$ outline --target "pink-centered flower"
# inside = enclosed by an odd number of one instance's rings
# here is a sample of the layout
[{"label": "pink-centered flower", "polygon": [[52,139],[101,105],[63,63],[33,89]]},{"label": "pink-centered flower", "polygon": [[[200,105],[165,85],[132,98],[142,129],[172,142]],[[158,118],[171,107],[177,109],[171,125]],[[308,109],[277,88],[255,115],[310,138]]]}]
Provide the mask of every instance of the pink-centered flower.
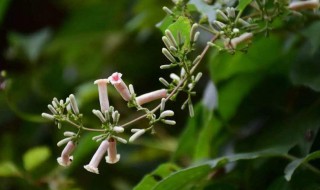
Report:
[{"label": "pink-centered flower", "polygon": [[108,78],[112,85],[114,85],[114,86],[119,93],[125,101],[127,101],[131,99],[131,95],[127,86],[123,81],[122,78],[121,80],[122,74],[120,73],[116,72],[114,73]]},{"label": "pink-centered flower", "polygon": [[108,156],[105,157],[107,163],[112,164],[117,163],[120,159],[120,154],[117,154],[116,140],[112,138],[111,138],[107,141],[109,141]]},{"label": "pink-centered flower", "polygon": [[167,90],[165,89],[162,89],[158,90],[144,94],[137,97],[136,100],[137,104],[141,105],[158,99],[165,98],[167,97]]},{"label": "pink-centered flower", "polygon": [[93,83],[98,85],[99,97],[100,104],[102,114],[103,113],[109,109],[109,103],[107,89],[107,83],[109,82],[108,79],[99,79],[97,80]]},{"label": "pink-centered flower", "polygon": [[109,146],[109,144],[108,140],[103,140],[105,141],[102,141],[99,147],[93,156],[91,160],[88,165],[85,165],[84,168],[88,171],[97,174],[99,174],[98,166],[101,160],[107,151]]},{"label": "pink-centered flower", "polygon": [[73,160],[73,156],[70,156],[71,152],[72,153],[76,146],[74,142],[73,141],[69,141],[63,150],[61,154],[61,157],[57,158],[57,162],[62,166],[66,167],[70,165],[71,164]]}]

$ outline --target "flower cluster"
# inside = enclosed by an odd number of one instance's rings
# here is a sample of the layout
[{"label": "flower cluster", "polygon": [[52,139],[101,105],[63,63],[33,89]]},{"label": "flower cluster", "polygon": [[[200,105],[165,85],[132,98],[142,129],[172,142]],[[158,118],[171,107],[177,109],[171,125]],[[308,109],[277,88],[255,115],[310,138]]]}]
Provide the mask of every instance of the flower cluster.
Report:
[{"label": "flower cluster", "polygon": [[[132,142],[149,130],[154,131],[154,124],[160,121],[169,125],[174,125],[175,121],[166,119],[166,117],[174,116],[174,112],[170,110],[164,110],[165,101],[168,95],[166,89],[161,89],[137,96],[135,93],[132,85],[127,86],[122,79],[122,73],[115,72],[109,77],[105,79],[99,79],[93,82],[98,86],[99,101],[100,103],[100,110],[94,109],[91,111],[101,121],[101,129],[89,128],[84,127],[82,121],[83,116],[80,112],[75,96],[72,93],[65,101],[54,98],[51,104],[47,105],[51,113],[42,113],[42,116],[47,119],[54,121],[60,130],[63,123],[68,123],[76,127],[79,131],[75,132],[69,131],[64,132],[65,138],[61,140],[56,144],[59,146],[66,145],[57,161],[61,166],[68,167],[72,162],[73,158],[72,153],[75,149],[77,143],[80,138],[80,133],[85,130],[102,133],[94,137],[91,139],[101,144],[88,164],[83,167],[88,171],[94,173],[99,174],[98,166],[105,154],[106,154],[105,159],[107,163],[112,164],[117,163],[120,159],[120,154],[117,153],[117,142],[126,144],[128,141],[119,135],[125,131],[125,125],[119,126],[120,114],[114,107],[109,105],[107,86],[110,82],[119,93],[125,101],[127,101],[129,106],[137,108],[138,111],[143,110],[146,114],[146,118],[150,119],[150,126],[144,129],[133,129],[130,131],[134,134],[129,138],[129,142]],[[159,118],[153,113],[157,110],[151,111],[146,108],[142,107],[142,105],[158,99],[162,99],[161,108]]]},{"label": "flower cluster", "polygon": [[[66,145],[60,156],[57,160],[59,164],[65,167],[69,166],[72,162],[73,158],[72,153],[75,149],[81,133],[85,131],[100,132],[91,139],[101,144],[90,161],[84,168],[90,172],[99,173],[98,166],[104,156],[107,163],[112,164],[117,163],[120,159],[120,155],[117,151],[117,142],[125,144],[128,142],[121,135],[129,125],[144,118],[149,119],[149,124],[145,128],[139,129],[134,128],[130,130],[132,134],[128,140],[131,143],[147,132],[155,133],[155,125],[159,122],[169,125],[176,125],[175,121],[167,118],[174,116],[174,112],[170,110],[165,110],[165,105],[168,100],[175,100],[180,93],[184,93],[187,97],[181,107],[182,109],[188,107],[190,117],[194,115],[193,105],[191,97],[196,94],[194,89],[202,76],[201,72],[194,72],[208,50],[210,46],[233,53],[237,50],[242,50],[241,47],[247,48],[253,37],[256,33],[263,32],[267,33],[270,29],[269,25],[275,17],[280,14],[280,10],[279,6],[273,10],[272,15],[264,2],[257,1],[250,4],[260,13],[256,15],[242,15],[243,10],[237,10],[232,7],[216,10],[216,20],[204,22],[203,19],[198,22],[190,18],[185,22],[190,30],[181,32],[177,28],[173,31],[169,28],[165,30],[162,39],[165,47],[162,48],[162,52],[169,62],[160,66],[160,69],[172,69],[179,68],[174,72],[170,73],[167,79],[160,77],[159,80],[164,86],[164,88],[143,94],[138,96],[135,92],[132,84],[128,85],[122,80],[122,74],[117,72],[106,78],[94,81],[98,88],[100,108],[91,111],[101,122],[101,129],[84,127],[82,120],[83,116],[79,109],[75,96],[72,94],[64,100],[59,100],[56,98],[47,106],[51,113],[42,113],[42,117],[54,121],[60,130],[64,122],[77,128],[76,132],[68,131],[64,132],[65,138],[57,143],[58,146]],[[130,108],[136,108],[137,111],[143,112],[143,115],[124,124],[119,124],[120,114],[114,107],[109,105],[108,93],[107,89],[110,82]],[[291,12],[308,9],[315,9],[319,8],[319,0],[309,0],[307,1],[299,1],[292,2],[288,5],[283,5],[281,8]],[[200,28],[213,34],[212,40],[208,42],[206,46],[200,55],[194,56],[195,45],[200,35]],[[188,13],[181,14],[185,9],[180,7],[177,12],[182,15],[177,15],[176,11],[163,6],[163,10],[174,20],[185,19]],[[150,110],[143,106],[150,102],[161,99],[161,103],[153,109]],[[259,29],[259,25],[254,22],[258,21],[265,22],[265,26]],[[185,6],[182,0],[175,1],[176,6]],[[219,39],[221,44],[216,43]]]}]

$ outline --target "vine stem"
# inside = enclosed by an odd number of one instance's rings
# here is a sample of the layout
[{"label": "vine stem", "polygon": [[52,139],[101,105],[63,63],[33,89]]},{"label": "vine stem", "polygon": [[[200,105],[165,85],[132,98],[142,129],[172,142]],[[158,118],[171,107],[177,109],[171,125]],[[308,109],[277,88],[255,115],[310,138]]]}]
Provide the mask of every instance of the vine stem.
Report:
[{"label": "vine stem", "polygon": [[66,122],[76,127],[76,128],[88,131],[97,132],[104,132],[107,130],[101,129],[87,128],[88,127],[81,126],[68,119],[66,119],[65,122]]},{"label": "vine stem", "polygon": [[[305,166],[307,168],[311,171],[319,175],[320,175],[320,170],[312,165],[306,162],[302,162],[301,165]],[[297,157],[287,154],[283,156],[289,160],[293,161],[298,159]]]},{"label": "vine stem", "polygon": [[[192,67],[190,71],[190,75],[192,74],[199,65],[202,60],[208,51],[208,50],[210,47],[211,46],[207,44],[206,46],[200,55],[200,60]],[[185,76],[178,84],[169,95],[165,98],[164,102],[167,102],[178,90],[185,82],[187,79],[188,78],[186,74]],[[132,120],[124,124],[120,125],[120,127],[126,127],[144,118],[148,115],[146,114],[144,114],[139,117]],[[153,113],[157,111],[161,106],[161,102],[160,104],[155,107],[155,108],[151,110],[151,113]],[[219,35],[216,35],[209,41],[212,42],[212,43],[218,39]]]}]

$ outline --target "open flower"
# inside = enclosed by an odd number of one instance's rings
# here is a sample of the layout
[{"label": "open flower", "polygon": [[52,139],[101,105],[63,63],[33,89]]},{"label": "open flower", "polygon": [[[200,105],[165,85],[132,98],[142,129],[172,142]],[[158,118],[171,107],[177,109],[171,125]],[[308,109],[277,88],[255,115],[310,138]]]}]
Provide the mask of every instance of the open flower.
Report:
[{"label": "open flower", "polygon": [[162,89],[158,90],[144,94],[137,97],[136,100],[137,104],[141,105],[158,99],[165,98],[167,97],[167,90],[165,89]]},{"label": "open flower", "polygon": [[65,147],[61,154],[61,157],[57,158],[57,162],[62,166],[66,167],[70,165],[73,160],[73,156],[70,156],[71,152],[72,153],[76,146],[74,142],[73,141],[69,141]]},{"label": "open flower", "polygon": [[108,140],[103,140],[105,141],[102,141],[99,147],[93,156],[89,164],[84,166],[85,169],[90,172],[97,174],[99,174],[98,166],[102,158],[108,149],[109,145],[109,144]]},{"label": "open flower", "polygon": [[99,79],[97,80],[93,83],[98,85],[99,97],[100,104],[102,114],[103,113],[109,109],[109,103],[107,89],[107,83],[109,82],[108,79]]},{"label": "open flower", "polygon": [[108,141],[109,143],[108,152],[108,156],[105,157],[107,163],[112,164],[117,163],[120,159],[120,154],[117,154],[116,140],[114,138],[110,138]]},{"label": "open flower", "polygon": [[125,101],[127,101],[131,99],[131,95],[127,86],[123,81],[122,78],[121,80],[122,74],[120,73],[116,72],[114,73],[108,78],[112,85],[114,85],[114,86],[119,93]]}]

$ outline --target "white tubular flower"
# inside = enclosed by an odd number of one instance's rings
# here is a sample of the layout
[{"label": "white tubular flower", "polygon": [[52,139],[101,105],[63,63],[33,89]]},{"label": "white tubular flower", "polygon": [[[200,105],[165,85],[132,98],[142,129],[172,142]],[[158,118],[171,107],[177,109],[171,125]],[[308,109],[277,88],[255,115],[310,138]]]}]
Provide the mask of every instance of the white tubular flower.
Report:
[{"label": "white tubular flower", "polygon": [[119,93],[125,101],[127,101],[131,99],[131,95],[127,86],[123,81],[122,78],[121,80],[122,74],[120,73],[116,72],[114,73],[109,77],[108,78],[112,85],[114,85],[114,86]]},{"label": "white tubular flower", "polygon": [[107,141],[109,141],[108,154],[109,155],[105,157],[107,163],[112,164],[113,164],[117,163],[120,159],[120,154],[117,154],[116,140],[112,138],[111,138]]},{"label": "white tubular flower", "polygon": [[167,96],[167,90],[165,89],[162,89],[158,90],[144,94],[137,97],[136,100],[137,104],[141,105],[152,101],[155,100],[163,98],[166,98]]},{"label": "white tubular flower", "polygon": [[84,166],[85,169],[90,172],[97,174],[99,174],[98,166],[102,158],[107,151],[109,146],[109,144],[108,140],[103,140],[105,141],[102,141],[99,147],[93,156],[89,164]]},{"label": "white tubular flower", "polygon": [[61,155],[62,156],[57,158],[57,162],[62,166],[66,167],[70,165],[71,164],[73,160],[73,156],[70,156],[71,152],[72,153],[76,146],[74,142],[73,141],[69,141],[63,150],[61,154]]},{"label": "white tubular flower", "polygon": [[299,1],[291,2],[288,7],[290,10],[294,10],[296,11],[306,9],[315,9],[319,8],[319,0],[309,0],[307,1]]},{"label": "white tubular flower", "polygon": [[[134,141],[146,132],[146,130],[144,129],[142,129],[137,131],[129,138],[129,142],[132,143]],[[133,131],[132,129],[131,131]]]},{"label": "white tubular flower", "polygon": [[229,43],[225,43],[225,46],[228,48],[236,48],[238,44],[249,41],[252,39],[253,35],[252,33],[244,33],[238,37],[231,39],[230,44]]},{"label": "white tubular flower", "polygon": [[99,99],[100,103],[101,111],[103,113],[109,109],[109,103],[107,89],[107,83],[109,82],[108,79],[99,79],[95,81],[94,80],[94,84],[97,84],[98,86],[99,95]]}]

